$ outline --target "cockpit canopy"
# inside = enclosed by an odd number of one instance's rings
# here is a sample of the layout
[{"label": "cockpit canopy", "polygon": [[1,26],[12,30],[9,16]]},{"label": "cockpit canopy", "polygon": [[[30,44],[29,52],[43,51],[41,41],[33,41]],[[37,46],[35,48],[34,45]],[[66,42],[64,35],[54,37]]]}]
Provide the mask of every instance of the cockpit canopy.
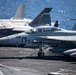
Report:
[{"label": "cockpit canopy", "polygon": [[32,33],[41,32],[54,31],[64,31],[66,30],[61,28],[48,25],[45,26],[44,24],[43,26],[39,26],[31,28],[28,32],[27,30],[27,33]]},{"label": "cockpit canopy", "polygon": [[43,32],[50,31],[54,31],[61,30],[61,28],[50,26],[40,26],[36,27],[32,30],[35,32]]}]

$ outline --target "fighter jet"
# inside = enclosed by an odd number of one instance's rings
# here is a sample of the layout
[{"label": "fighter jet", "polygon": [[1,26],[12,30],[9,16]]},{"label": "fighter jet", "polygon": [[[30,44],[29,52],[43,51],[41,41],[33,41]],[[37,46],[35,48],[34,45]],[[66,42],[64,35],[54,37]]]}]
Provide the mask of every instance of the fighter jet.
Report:
[{"label": "fighter jet", "polygon": [[[26,32],[30,30],[32,25],[33,27],[35,24],[35,26],[43,24],[51,24],[50,16],[49,12],[50,12],[52,8],[46,8],[41,11],[34,20],[29,19],[25,18],[24,17],[25,5],[24,4],[20,4],[14,16],[15,17],[13,17],[10,19],[0,19],[0,38],[3,37],[15,34],[20,33],[25,31]],[[47,19],[47,20],[46,21],[46,19]]]},{"label": "fighter jet", "polygon": [[[58,27],[58,25],[57,20],[54,26],[50,26],[52,25],[48,23],[51,23],[49,22],[50,20],[49,13],[45,12],[47,13],[42,14],[40,14],[44,12],[43,11],[38,15],[40,16],[37,16],[32,22],[31,21],[29,25],[31,25],[31,27],[28,31],[27,29],[27,32],[23,32],[15,34],[9,35],[10,36],[5,36],[1,38],[0,39],[0,45],[14,45],[19,46],[19,45],[31,47],[36,46],[38,46],[40,50],[39,51],[38,56],[43,56],[44,54],[43,49],[44,49],[48,46],[44,47],[45,45],[46,44],[54,48],[52,49],[57,52],[62,52],[62,53],[67,50],[75,49],[76,45],[76,30],[75,32],[76,27],[75,29],[76,26],[73,27],[74,31],[73,30],[69,30],[63,29]],[[47,18],[48,16],[49,21],[44,19]],[[74,55],[69,55],[72,56]]]},{"label": "fighter jet", "polygon": [[[52,26],[51,26],[48,24],[41,26],[31,27],[33,28],[28,31],[29,32],[24,32],[16,34],[15,34],[8,36],[0,38],[0,45],[14,45],[18,46],[21,45],[31,47],[35,47],[33,46],[39,47],[40,51],[39,49],[38,56],[43,56],[44,54],[43,50],[48,46],[45,46],[46,44],[50,46],[51,47],[53,47],[53,50],[56,52],[62,52],[62,53],[67,50],[68,51],[70,51],[72,49],[73,50],[74,48],[74,52],[71,52],[74,53],[75,52],[76,44],[76,31],[70,30],[63,29],[58,27]],[[72,56],[71,54],[69,55]],[[73,29],[75,30],[75,28]]]}]

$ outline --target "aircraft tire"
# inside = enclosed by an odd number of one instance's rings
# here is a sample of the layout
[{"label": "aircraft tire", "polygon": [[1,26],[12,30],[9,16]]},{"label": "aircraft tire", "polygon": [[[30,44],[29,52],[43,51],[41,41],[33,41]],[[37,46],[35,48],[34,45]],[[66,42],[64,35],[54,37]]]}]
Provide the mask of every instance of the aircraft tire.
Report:
[{"label": "aircraft tire", "polygon": [[38,57],[44,57],[44,53],[38,53]]}]

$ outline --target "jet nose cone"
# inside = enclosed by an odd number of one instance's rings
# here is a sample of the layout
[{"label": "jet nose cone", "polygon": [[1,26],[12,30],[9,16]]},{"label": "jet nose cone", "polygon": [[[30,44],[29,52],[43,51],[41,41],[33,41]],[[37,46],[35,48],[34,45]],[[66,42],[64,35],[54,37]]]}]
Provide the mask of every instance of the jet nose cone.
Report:
[{"label": "jet nose cone", "polygon": [[69,54],[76,52],[76,49],[73,49],[65,51],[64,50],[63,54],[67,55],[71,55]]},{"label": "jet nose cone", "polygon": [[61,73],[57,72],[51,72],[47,75],[63,75]]},{"label": "jet nose cone", "polygon": [[72,53],[71,52],[70,56],[76,58],[76,52]]},{"label": "jet nose cone", "polygon": [[72,54],[71,53],[70,51],[64,51],[63,54],[68,55]]}]

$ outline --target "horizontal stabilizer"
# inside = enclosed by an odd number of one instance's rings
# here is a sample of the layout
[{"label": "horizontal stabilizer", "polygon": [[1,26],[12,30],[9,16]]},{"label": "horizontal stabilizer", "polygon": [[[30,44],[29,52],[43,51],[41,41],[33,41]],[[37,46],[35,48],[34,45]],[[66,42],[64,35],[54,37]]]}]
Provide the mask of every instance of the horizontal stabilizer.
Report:
[{"label": "horizontal stabilizer", "polygon": [[76,30],[76,24],[75,24],[72,29],[72,30]]},{"label": "horizontal stabilizer", "polygon": [[40,23],[41,17],[42,17],[44,13],[49,13],[50,12],[52,8],[46,8],[33,20],[30,24],[30,26],[36,25]]},{"label": "horizontal stabilizer", "polygon": [[24,17],[25,5],[24,4],[20,4],[18,8],[14,17],[12,18],[15,19],[24,19]]}]

